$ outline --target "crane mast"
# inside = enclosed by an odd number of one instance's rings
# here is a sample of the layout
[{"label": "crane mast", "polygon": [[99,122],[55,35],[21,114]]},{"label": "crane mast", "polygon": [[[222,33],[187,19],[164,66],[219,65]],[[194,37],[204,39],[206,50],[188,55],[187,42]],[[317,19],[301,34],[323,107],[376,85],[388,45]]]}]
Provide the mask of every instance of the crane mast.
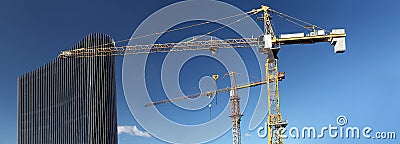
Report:
[{"label": "crane mast", "polygon": [[268,144],[283,144],[282,133],[281,128],[285,128],[287,124],[287,121],[283,122],[282,117],[280,110],[280,103],[279,86],[278,75],[279,77],[278,64],[278,59],[277,54],[279,51],[280,47],[276,45],[272,45],[272,42],[268,41],[276,39],[271,23],[269,12],[268,14],[269,7],[263,6],[261,8],[264,14],[264,24],[265,28],[264,41],[265,41],[264,48],[262,48],[261,52],[266,53],[267,57],[265,65],[266,73],[268,99],[267,118],[267,134]]},{"label": "crane mast", "polygon": [[240,99],[238,96],[238,90],[236,84],[235,74],[234,72],[230,72],[228,73],[231,79],[232,87],[232,88],[230,91],[230,98],[229,103],[231,112],[229,117],[231,117],[232,123],[232,128],[233,144],[241,144],[241,143],[240,123],[242,115],[240,109]]},{"label": "crane mast", "polygon": [[287,120],[283,121],[280,109],[279,81],[284,78],[284,73],[278,72],[278,59],[277,55],[281,45],[300,44],[311,44],[319,42],[330,42],[334,47],[334,53],[342,53],[346,50],[345,41],[346,34],[344,29],[334,29],[330,32],[326,30],[316,30],[317,26],[311,26],[314,31],[308,34],[301,33],[284,35],[277,37],[272,26],[270,13],[276,13],[282,16],[286,15],[262,5],[260,8],[249,11],[245,14],[255,14],[262,13],[263,19],[264,34],[257,38],[245,38],[218,40],[201,40],[174,43],[152,44],[112,47],[105,45],[100,45],[88,48],[81,48],[63,51],[57,56],[60,58],[79,58],[103,56],[114,56],[132,54],[145,54],[165,52],[177,52],[199,50],[209,50],[214,54],[217,48],[221,49],[232,48],[245,48],[258,47],[260,52],[267,55],[265,63],[266,77],[265,81],[258,82],[241,86],[236,86],[235,77],[233,72],[229,72],[232,82],[231,88],[227,88],[204,93],[200,93],[184,97],[148,103],[144,106],[151,106],[159,104],[168,103],[172,101],[181,100],[198,97],[203,95],[210,96],[217,93],[230,91],[230,101],[232,125],[233,143],[236,144],[241,143],[240,134],[240,121],[242,116],[240,110],[240,99],[237,90],[242,88],[246,88],[259,85],[266,84],[268,93],[267,122],[268,144],[283,144],[282,133],[281,128],[285,128],[288,123]]},{"label": "crane mast", "polygon": [[283,141],[281,135],[282,135],[281,128],[285,128],[287,124],[287,121],[283,122],[282,120],[282,116],[280,110],[280,100],[278,78],[278,60],[276,59],[267,59],[265,64],[266,70],[266,79],[268,79],[267,85],[268,93],[268,97],[267,124],[267,131],[268,143],[273,144],[279,144],[283,143]]}]

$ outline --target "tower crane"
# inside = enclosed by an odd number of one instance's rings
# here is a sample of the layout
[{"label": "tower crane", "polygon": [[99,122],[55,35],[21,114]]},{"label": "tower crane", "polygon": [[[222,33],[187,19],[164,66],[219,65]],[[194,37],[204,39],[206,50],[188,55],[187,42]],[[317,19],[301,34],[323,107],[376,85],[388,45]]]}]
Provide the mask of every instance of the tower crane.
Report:
[{"label": "tower crane", "polygon": [[[334,53],[342,53],[346,51],[345,40],[346,34],[344,29],[335,29],[329,31],[317,26],[275,10],[271,9],[267,6],[262,5],[260,8],[249,11],[243,14],[248,16],[262,13],[262,17],[264,30],[264,34],[257,38],[243,38],[219,40],[199,40],[183,42],[155,44],[150,44],[127,46],[115,46],[115,43],[104,44],[91,47],[86,47],[63,51],[59,54],[58,58],[79,58],[103,56],[114,56],[132,54],[144,54],[164,52],[178,52],[196,50],[209,50],[214,54],[216,49],[233,48],[243,48],[258,47],[260,52],[267,55],[265,64],[266,74],[265,81],[254,84],[249,84],[247,87],[251,85],[266,84],[268,90],[267,124],[268,144],[283,144],[281,128],[286,127],[288,121],[283,121],[280,109],[280,99],[278,82],[280,73],[278,71],[278,60],[277,55],[282,45],[299,44],[311,44],[321,42],[330,42],[331,45],[334,45]],[[309,33],[281,34],[279,38],[275,33],[271,23],[271,14],[275,14],[280,17],[293,23],[299,25],[295,21],[310,25],[301,27],[313,30]],[[170,32],[210,23],[210,21],[202,23],[187,27],[175,29],[120,41],[116,43],[125,42],[134,39],[163,34],[167,32]],[[225,89],[225,91],[239,90],[241,86],[232,85],[232,88]],[[235,113],[231,114],[232,118],[240,121],[240,117],[235,110]],[[235,98],[238,93],[234,93],[235,96],[231,95],[231,98],[237,105],[239,100]],[[160,103],[166,103],[172,100],[166,100],[165,101],[149,103],[153,105]],[[240,143],[240,133],[232,135],[239,138],[235,143]],[[221,29],[217,29],[204,34],[209,35]],[[214,22],[226,19],[226,18],[211,21]],[[242,18],[230,24],[233,24],[243,19]],[[192,96],[186,97],[177,99],[186,99]],[[195,97],[203,94],[191,95]],[[236,16],[232,16],[228,18],[231,18]]]},{"label": "tower crane", "polygon": [[[170,103],[170,102],[183,100],[200,97],[201,96],[206,96],[211,98],[214,95],[225,92],[230,92],[229,104],[230,106],[230,113],[229,117],[231,118],[232,124],[232,138],[233,138],[232,142],[235,144],[239,144],[241,143],[241,139],[240,124],[242,115],[240,109],[240,99],[238,95],[238,90],[241,89],[258,86],[261,85],[269,83],[266,81],[255,82],[243,85],[237,85],[236,82],[235,74],[238,74],[237,73],[230,71],[225,75],[229,75],[231,79],[231,87],[200,93],[197,93],[192,95],[169,99],[156,102],[152,102],[148,104],[144,105],[147,107],[148,106],[154,106],[160,104]],[[285,79],[285,73],[284,72],[280,72],[278,76],[278,80],[280,81],[284,79]],[[213,79],[215,75],[213,75]]]}]

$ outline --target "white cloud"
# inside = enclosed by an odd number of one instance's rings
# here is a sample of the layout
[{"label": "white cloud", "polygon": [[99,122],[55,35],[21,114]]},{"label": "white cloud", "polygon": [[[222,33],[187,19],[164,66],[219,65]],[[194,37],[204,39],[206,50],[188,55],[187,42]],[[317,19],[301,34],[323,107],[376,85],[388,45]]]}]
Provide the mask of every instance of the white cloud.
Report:
[{"label": "white cloud", "polygon": [[147,132],[141,131],[135,126],[119,126],[117,127],[118,133],[119,134],[125,133],[133,136],[145,137],[148,138],[152,136]]},{"label": "white cloud", "polygon": [[247,137],[251,136],[249,133],[246,133],[243,135]]}]

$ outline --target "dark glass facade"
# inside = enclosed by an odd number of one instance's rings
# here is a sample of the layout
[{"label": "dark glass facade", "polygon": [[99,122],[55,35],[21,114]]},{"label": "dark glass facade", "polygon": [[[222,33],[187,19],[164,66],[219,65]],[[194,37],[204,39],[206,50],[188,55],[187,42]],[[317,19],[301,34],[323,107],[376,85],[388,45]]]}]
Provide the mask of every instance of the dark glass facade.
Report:
[{"label": "dark glass facade", "polygon": [[[116,99],[115,68],[115,56],[100,56],[98,57],[55,59],[49,63],[37,69],[22,75],[18,79],[18,144],[117,144]],[[112,38],[104,34],[90,34],[71,49],[100,47],[107,48],[115,45]]]}]

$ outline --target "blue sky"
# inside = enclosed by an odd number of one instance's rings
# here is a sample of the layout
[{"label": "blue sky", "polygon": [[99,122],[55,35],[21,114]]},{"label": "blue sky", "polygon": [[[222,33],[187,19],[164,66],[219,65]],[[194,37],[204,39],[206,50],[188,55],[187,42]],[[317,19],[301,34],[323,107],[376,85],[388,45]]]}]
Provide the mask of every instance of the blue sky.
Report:
[{"label": "blue sky", "polygon": [[[256,8],[263,4],[267,4],[274,9],[299,18],[328,29],[335,28],[345,28],[347,35],[347,50],[345,54],[337,55],[333,54],[333,48],[326,43],[311,45],[301,45],[283,46],[280,53],[280,70],[286,72],[287,79],[280,84],[281,100],[281,113],[290,120],[288,127],[300,127],[313,126],[319,128],[332,124],[336,124],[336,118],[340,115],[348,116],[348,126],[370,127],[377,131],[394,131],[400,133],[399,115],[396,110],[400,109],[398,104],[400,93],[399,45],[397,42],[400,38],[398,9],[400,2],[395,0],[377,1],[321,1],[315,0],[291,1],[285,0],[253,1],[223,1],[246,11]],[[177,1],[156,0],[138,1],[92,1],[88,0],[52,1],[3,0],[0,5],[0,38],[2,54],[0,58],[2,69],[0,73],[1,80],[0,121],[0,144],[17,143],[17,76],[36,68],[55,58],[60,51],[68,49],[87,34],[95,32],[107,33],[116,40],[128,39],[144,19],[159,9]],[[224,70],[218,62],[206,57],[200,57],[189,60],[182,69],[181,81],[185,85],[181,87],[186,94],[198,92],[197,84],[200,77],[215,72],[223,74]],[[118,125],[125,126],[137,126],[137,129],[145,133],[143,128],[137,123],[131,113],[125,100],[122,85],[122,57],[118,57],[117,62],[117,73]],[[210,118],[208,108],[194,112],[186,111],[170,106],[159,106],[160,110],[169,118],[188,124],[194,124],[206,121]],[[265,139],[258,138],[256,131],[248,131],[248,126],[257,98],[250,95],[248,108],[244,112],[242,128],[242,143],[265,143]],[[393,140],[330,138],[320,139],[287,139],[287,143],[385,143],[389,144],[397,143],[399,139]],[[131,135],[123,133],[119,135],[119,143],[123,144],[140,143],[164,143],[153,137],[147,138],[145,134]],[[275,27],[279,33],[292,32],[303,32],[296,26],[274,17]],[[186,36],[195,35],[217,27],[213,24],[211,27],[166,36],[162,41],[175,40],[183,40]],[[248,51],[244,50],[239,52],[243,57],[247,57],[246,66],[250,69],[250,73],[257,73],[257,68],[253,65],[254,59]],[[219,99],[218,104],[212,112],[212,117],[222,110],[222,106],[227,105],[227,100]],[[225,135],[210,143],[229,143],[231,134],[229,130]],[[215,35],[224,38],[233,35],[228,29]],[[157,64],[157,59],[164,55],[152,55],[152,62]],[[258,92],[258,88],[251,88],[251,95]],[[155,93],[151,97],[157,100],[159,93]],[[154,91],[160,89],[155,81]],[[223,82],[217,87],[225,87],[227,83]],[[159,70],[156,66],[148,70]]]}]

